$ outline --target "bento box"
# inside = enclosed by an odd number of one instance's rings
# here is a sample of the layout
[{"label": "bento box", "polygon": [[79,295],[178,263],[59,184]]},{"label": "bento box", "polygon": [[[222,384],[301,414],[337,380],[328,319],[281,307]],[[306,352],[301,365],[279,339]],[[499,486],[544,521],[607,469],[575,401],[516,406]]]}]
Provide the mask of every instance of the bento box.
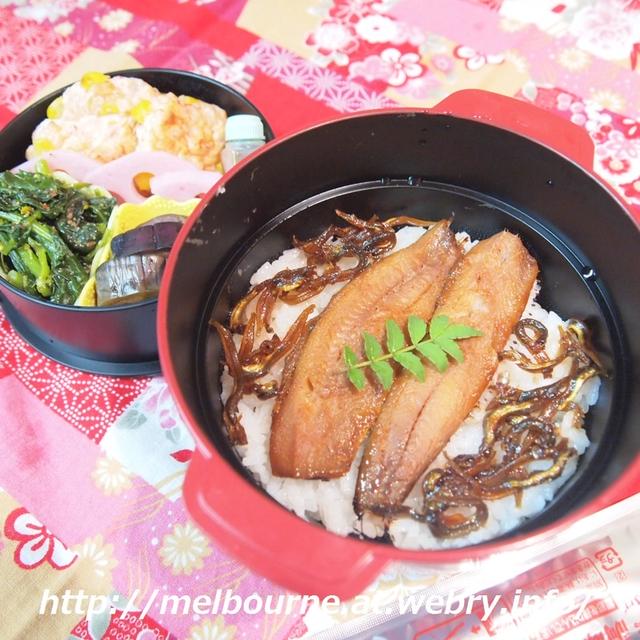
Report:
[{"label": "bento box", "polygon": [[[348,115],[273,142],[225,176],[219,188],[184,227],[171,254],[159,301],[158,332],[163,373],[197,444],[184,487],[185,502],[197,523],[219,544],[261,574],[296,592],[353,597],[392,560],[448,567],[546,541],[568,525],[640,489],[640,397],[636,392],[640,362],[639,229],[620,197],[593,172],[593,145],[586,132],[529,104],[484,91],[457,92],[432,109],[394,109]],[[593,379],[596,366],[600,390],[580,410],[579,431],[589,442],[578,457],[576,440],[567,445],[542,409],[532,417],[524,411],[544,396],[553,403],[559,398],[551,370],[557,364],[541,357],[539,325],[530,317],[520,333],[520,361],[539,373],[541,386],[535,393],[514,389],[502,378],[494,379],[493,412],[480,421],[480,453],[450,454],[424,483],[424,511],[399,504],[419,474],[391,466],[399,455],[416,467],[406,448],[431,447],[428,428],[444,429],[445,419],[464,399],[465,378],[449,388],[450,404],[421,399],[413,430],[394,424],[399,414],[412,408],[416,395],[396,403],[395,412],[384,413],[399,382],[393,384],[372,433],[360,430],[356,445],[369,437],[359,454],[339,429],[357,431],[339,415],[370,410],[356,395],[394,375],[418,395],[424,389],[410,376],[444,380],[462,361],[453,345],[438,340],[448,329],[466,355],[468,379],[480,379],[472,367],[473,344],[482,345],[482,331],[469,332],[482,319],[484,301],[499,301],[510,291],[528,291],[536,277],[539,284],[538,308],[553,310],[556,318],[579,318],[589,330],[591,343],[574,372]],[[388,263],[404,269],[397,254],[377,255],[401,240],[395,226],[429,227],[444,235],[449,225],[460,244],[477,241],[444,286],[442,306],[452,317],[470,300],[479,303],[464,325],[432,320],[429,335],[451,356],[438,372],[434,354],[421,362],[398,357],[393,371],[380,367],[361,375],[353,370],[424,346],[426,322],[414,316],[405,335],[386,323],[386,343],[370,333],[363,347],[341,325],[327,325],[339,307],[346,321],[356,313],[365,328],[371,320],[358,306],[365,299],[372,319],[381,307],[402,303]],[[433,539],[492,513],[492,487],[527,503],[527,482],[553,467],[517,468],[519,448],[558,434],[553,460],[573,458],[574,471],[516,525],[458,543]],[[300,351],[286,361],[281,380],[252,376],[288,338],[275,325],[274,306],[308,284],[308,270],[323,287],[344,277],[332,255],[349,258],[352,269],[367,264],[302,334]],[[446,509],[456,505],[455,493],[442,496],[440,478],[458,477],[474,464],[464,507],[447,520]],[[474,274],[473,254],[496,266],[505,241],[519,256],[503,274]],[[478,459],[498,437],[511,446],[523,428],[530,438],[502,451],[509,464],[491,467]],[[404,529],[395,529],[382,517],[383,534],[372,534],[364,527],[366,507],[385,516],[401,513]],[[337,534],[330,503],[315,501],[314,492],[328,495],[353,519],[353,529]],[[575,378],[567,381],[553,411],[578,411]],[[336,355],[334,375],[341,375],[340,384],[317,387],[325,366],[322,346]],[[382,294],[370,295],[366,269],[378,269],[389,282]],[[432,276],[449,254],[435,243],[419,264],[435,255]],[[357,455],[386,472],[371,482]],[[561,324],[572,345],[583,333],[576,324]],[[303,309],[305,302],[323,304],[318,297],[299,295],[289,309]],[[417,518],[422,533],[415,542],[402,535]],[[355,511],[351,511],[355,480],[340,475],[350,463],[356,468]],[[385,509],[399,483],[404,483],[395,512]],[[271,423],[271,433],[254,426],[258,414]],[[418,283],[419,271],[410,272],[400,286]],[[342,480],[351,493],[345,498],[337,492]],[[319,331],[326,340],[306,349]],[[335,352],[334,341],[354,347]],[[521,292],[518,314],[529,304]],[[258,325],[267,338],[254,340]],[[528,341],[532,353],[525,358],[522,350]],[[236,401],[246,392],[250,398],[244,405]],[[483,324],[484,335],[499,330]],[[509,404],[515,396],[520,404],[515,411]],[[422,428],[423,440],[410,440]],[[346,467],[339,461],[349,449]]]},{"label": "bento box", "polygon": [[[58,124],[64,89],[60,89],[34,103],[13,119],[0,133],[0,170],[6,171],[17,166],[33,169],[33,160],[23,165],[27,148],[36,155],[58,147],[85,150],[93,156],[85,158],[74,151],[67,152],[66,162],[81,175],[72,176],[81,182],[94,168],[111,185],[115,177],[105,169],[110,159],[119,155],[119,147],[128,144],[126,135],[139,137],[147,149],[163,149],[157,139],[165,126],[174,125],[177,109],[202,109],[184,118],[196,119],[189,127],[209,121],[201,114],[207,105],[216,105],[217,113],[254,115],[261,118],[267,140],[273,137],[272,131],[256,107],[236,90],[215,80],[185,71],[149,68],[124,70],[107,74],[91,72],[73,85],[78,110],[91,107],[90,100],[100,101],[98,115],[81,118],[82,114],[70,113],[63,126]],[[159,373],[156,331],[157,298],[130,300],[101,306],[81,306],[70,297],[64,298],[64,304],[38,294],[51,288],[50,283],[35,283],[41,288],[32,291],[20,287],[17,273],[13,283],[0,277],[0,299],[4,313],[20,335],[40,352],[68,366],[90,372],[109,375],[147,375]],[[172,200],[163,199],[149,214],[140,203],[133,205],[142,208],[133,212],[139,224],[153,215],[178,213],[183,216],[194,207],[196,202],[171,205]],[[160,157],[153,151],[155,166],[167,163],[177,170],[196,168],[196,179],[205,174],[182,157]],[[105,97],[99,91],[91,93],[88,88],[105,86],[118,78],[122,85],[114,98]],[[193,141],[181,139],[176,126],[166,134],[175,138],[167,143],[185,151]],[[131,202],[128,196],[139,197],[133,186],[124,185],[121,201]],[[145,269],[155,267],[151,258],[131,256],[131,261],[139,260]],[[71,269],[60,276],[60,287],[73,278],[75,272]],[[180,171],[173,171],[174,178],[171,193],[179,192]],[[133,133],[125,131],[131,124],[148,123],[156,119],[154,126],[141,125]],[[80,131],[74,120],[94,126],[92,130]],[[217,140],[224,139],[224,121],[216,129]],[[139,176],[148,182],[153,174],[140,168]],[[160,272],[145,273],[155,286]],[[123,288],[130,273],[116,274]],[[156,111],[145,93],[149,92],[158,103]],[[86,207],[94,193],[89,193],[82,206]],[[25,258],[33,257],[34,253],[27,247]],[[125,107],[120,104],[124,100],[135,101]],[[125,119],[121,109],[130,107]],[[37,126],[40,133],[31,140]],[[108,227],[102,238],[113,231]],[[145,94],[134,97],[136,90]]]}]

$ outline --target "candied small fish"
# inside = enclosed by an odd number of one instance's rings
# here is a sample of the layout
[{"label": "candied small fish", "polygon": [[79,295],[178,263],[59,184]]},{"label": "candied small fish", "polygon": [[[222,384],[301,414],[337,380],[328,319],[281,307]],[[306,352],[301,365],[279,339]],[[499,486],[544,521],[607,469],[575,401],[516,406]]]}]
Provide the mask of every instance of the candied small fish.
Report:
[{"label": "candied small fish", "polygon": [[478,243],[458,264],[450,276],[434,314],[447,316],[451,322],[470,326],[482,332],[482,336],[463,340],[458,343],[464,354],[464,362],[452,363],[443,374],[430,367],[424,382],[420,381],[405,371],[393,386],[373,428],[360,466],[354,503],[357,514],[366,510],[383,515],[390,514],[397,510],[420,477],[440,452],[479,399],[497,368],[498,357],[524,310],[538,273],[538,266],[518,237],[508,232],[502,232]]},{"label": "candied small fish", "polygon": [[359,274],[336,295],[318,319],[293,363],[291,357],[287,367],[288,373],[274,408],[270,444],[270,458],[273,475],[285,477],[327,479],[341,476],[348,472],[359,448],[373,424],[388,392],[371,376],[364,390],[358,392],[348,380],[343,359],[343,348],[348,344],[362,358],[362,331],[383,339],[386,320],[392,318],[403,326],[411,313],[429,320],[448,275],[462,254],[447,221],[441,221],[435,225],[416,242],[408,247],[384,258]]}]

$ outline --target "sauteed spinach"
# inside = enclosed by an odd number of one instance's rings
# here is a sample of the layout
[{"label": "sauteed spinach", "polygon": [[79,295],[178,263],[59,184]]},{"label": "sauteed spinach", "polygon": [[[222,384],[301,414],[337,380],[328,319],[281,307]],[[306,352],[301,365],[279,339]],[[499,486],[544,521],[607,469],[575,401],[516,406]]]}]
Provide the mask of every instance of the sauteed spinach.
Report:
[{"label": "sauteed spinach", "polygon": [[116,203],[115,199],[88,185],[74,183],[49,174],[45,165],[41,171],[33,173],[21,171],[14,174],[8,171],[0,173],[0,275],[17,287],[31,294],[62,304],[73,304],[89,276],[89,266],[95,249],[106,228],[108,218]]}]

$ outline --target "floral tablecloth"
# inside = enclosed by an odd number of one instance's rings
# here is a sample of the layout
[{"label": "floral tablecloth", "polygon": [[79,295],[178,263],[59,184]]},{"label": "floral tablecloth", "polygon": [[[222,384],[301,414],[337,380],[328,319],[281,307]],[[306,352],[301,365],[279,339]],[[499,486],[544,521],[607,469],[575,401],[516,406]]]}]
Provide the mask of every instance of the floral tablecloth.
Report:
[{"label": "floral tablecloth", "polygon": [[[279,135],[345,112],[398,105],[431,106],[456,89],[481,87],[532,102],[586,128],[596,144],[595,169],[625,196],[636,214],[640,211],[640,99],[640,0],[289,0],[16,0],[0,0],[0,126],[36,98],[88,71],[161,65],[195,71],[233,85],[259,106]],[[152,608],[143,621],[135,611],[125,616],[37,615],[43,591],[83,590],[90,594],[115,594],[141,602],[151,590],[195,595],[228,588],[241,595],[282,592],[215,547],[190,521],[181,499],[181,485],[194,443],[177,413],[162,379],[107,379],[70,370],[41,356],[23,342],[0,315],[0,636],[7,639],[102,638],[220,640],[298,638],[309,631],[299,615],[163,616]],[[380,579],[392,583],[404,580],[399,571]]]}]

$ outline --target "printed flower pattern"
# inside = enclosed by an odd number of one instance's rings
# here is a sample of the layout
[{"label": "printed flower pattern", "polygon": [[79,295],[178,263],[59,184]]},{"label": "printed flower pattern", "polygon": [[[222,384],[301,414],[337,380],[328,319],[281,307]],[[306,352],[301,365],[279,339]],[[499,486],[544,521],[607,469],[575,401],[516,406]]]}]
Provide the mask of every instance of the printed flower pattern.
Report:
[{"label": "printed flower pattern", "polygon": [[357,22],[362,18],[370,14],[373,2],[370,0],[341,0],[335,1],[329,0],[328,4],[330,7],[330,15],[343,22],[348,23],[353,23]]},{"label": "printed flower pattern", "polygon": [[628,160],[623,158],[609,157],[605,157],[601,162],[601,163],[607,172],[614,175],[621,175],[627,173],[631,167],[631,162]]},{"label": "printed flower pattern", "polygon": [[[110,615],[106,613],[92,616],[91,621],[86,618],[79,622],[72,630],[68,640],[77,640],[81,639],[98,640],[177,640],[177,636],[171,633],[147,614],[142,618],[141,613],[135,611],[127,613],[117,610]],[[120,603],[126,599],[121,596]]]},{"label": "printed flower pattern", "polygon": [[631,162],[637,162],[640,158],[640,140],[636,138],[627,138],[621,131],[615,130],[610,130],[606,140],[596,148],[596,153],[600,156],[605,156],[628,160]]},{"label": "printed flower pattern", "polygon": [[16,7],[14,10],[15,15],[26,19],[33,20],[40,23],[47,21],[54,22],[69,15],[74,10],[88,7],[92,2],[92,0],[20,0],[8,2],[1,0],[0,6],[12,5]]},{"label": "printed flower pattern", "polygon": [[623,132],[625,136],[629,138],[633,138],[640,137],[640,126],[638,120],[631,118],[625,117],[621,117],[618,123],[618,128]]},{"label": "printed flower pattern", "polygon": [[58,23],[54,28],[54,31],[58,34],[64,37],[70,36],[75,30],[75,26],[70,22],[66,21]]},{"label": "printed flower pattern", "polygon": [[535,2],[522,2],[522,0],[503,0],[498,10],[503,19],[503,23],[508,21],[507,29],[517,30],[516,25],[524,25],[531,24],[547,32],[560,35],[566,31],[572,12],[583,0],[564,0],[560,2],[556,0],[535,0]]},{"label": "printed flower pattern", "polygon": [[375,43],[396,42],[399,38],[399,29],[395,21],[385,16],[377,14],[371,14],[361,18],[356,24],[355,27],[356,34],[362,39],[367,42],[377,44]]},{"label": "printed flower pattern", "polygon": [[[108,428],[125,409],[148,386],[148,378],[112,378],[81,373],[53,362],[26,344],[15,332],[4,315],[0,314],[0,364],[9,368],[33,394],[88,437],[99,442]],[[48,54],[49,59],[55,55],[55,42],[51,43],[45,32],[42,36],[44,44],[50,43],[53,50]],[[3,43],[2,9],[0,10],[0,51]],[[0,102],[3,102],[3,87],[0,80]],[[0,52],[0,78],[2,77],[2,56]]]},{"label": "printed flower pattern", "polygon": [[250,47],[241,59],[247,68],[254,69],[280,81],[287,86],[292,88],[341,112],[380,108],[387,106],[396,106],[395,102],[375,90],[369,89],[360,83],[344,77],[343,73],[330,68],[323,68],[288,51],[277,45],[263,41],[259,41]]},{"label": "printed flower pattern", "polygon": [[115,9],[97,18],[97,22],[102,29],[109,32],[119,31],[125,28],[133,19],[133,14],[128,11],[121,9]]},{"label": "printed flower pattern", "polygon": [[[73,60],[83,47],[81,44],[59,34],[48,26],[29,19],[21,19],[13,16],[10,9],[0,7],[0,103],[10,108],[17,113],[42,86],[54,78],[59,71]],[[6,341],[7,336],[0,336],[0,361],[7,361],[15,354],[1,343]],[[38,377],[44,378],[52,367],[43,363],[33,374]],[[18,339],[20,344],[25,345],[22,340]]]},{"label": "printed flower pattern", "polygon": [[477,71],[484,67],[486,64],[495,65],[502,64],[506,58],[501,54],[488,54],[486,55],[479,53],[472,48],[467,46],[459,46],[454,49],[454,56],[459,59],[464,60],[466,68],[471,71]]},{"label": "printed flower pattern", "polygon": [[89,566],[92,574],[99,579],[109,578],[117,562],[113,556],[114,549],[112,544],[105,542],[101,533],[93,537],[88,538],[82,543],[73,547],[73,551],[77,554],[78,564],[85,563]]},{"label": "printed flower pattern", "polygon": [[575,124],[586,128],[592,135],[596,135],[597,130],[603,126],[611,124],[611,116],[592,102],[586,102],[567,93],[563,92],[558,92],[556,96],[556,108],[561,111],[568,112],[569,119]]},{"label": "printed flower pattern", "polygon": [[135,39],[127,39],[129,40],[124,40],[114,45],[110,50],[114,52],[119,52],[129,54],[134,54],[141,46],[139,41]]},{"label": "printed flower pattern", "polygon": [[189,635],[186,640],[233,640],[236,636],[236,627],[232,625],[226,625],[222,616],[218,616],[214,619],[208,619],[198,625],[193,626],[189,631]]},{"label": "printed flower pattern", "polygon": [[625,197],[629,199],[632,203],[640,204],[640,175],[637,178],[629,182],[624,183],[621,185],[622,191]]},{"label": "printed flower pattern", "polygon": [[118,495],[123,492],[132,487],[131,474],[121,463],[111,456],[100,456],[97,461],[96,466],[91,475],[96,486],[106,495]]},{"label": "printed flower pattern", "polygon": [[606,89],[600,89],[602,90],[593,91],[590,98],[600,107],[612,111],[621,112],[625,106],[625,100],[621,95],[613,91]]},{"label": "printed flower pattern", "polygon": [[352,64],[350,70],[353,76],[361,76],[369,81],[378,80],[383,80],[392,87],[398,87],[404,84],[408,79],[419,77],[423,72],[423,68],[419,63],[419,56],[414,53],[408,53],[402,54],[397,48],[387,48],[378,56],[368,56],[363,62]]},{"label": "printed flower pattern", "polygon": [[593,100],[585,101],[578,97],[556,89],[540,89],[537,101],[539,105],[555,110],[560,115],[571,120],[575,124],[585,128],[595,144],[594,168],[615,188],[633,204],[640,202],[640,123],[635,119],[619,115],[604,108]]},{"label": "printed flower pattern", "polygon": [[571,47],[561,51],[558,60],[562,66],[571,71],[580,71],[586,68],[590,63],[591,57],[587,52],[575,47]]},{"label": "printed flower pattern", "polygon": [[371,55],[361,61],[350,64],[350,76],[357,78],[363,78],[368,82],[373,82],[377,80],[386,80],[389,75],[389,70],[388,66],[381,56],[377,55]]},{"label": "printed flower pattern", "polygon": [[408,80],[404,85],[398,88],[398,92],[418,100],[434,99],[443,97],[443,90],[441,82],[436,77],[434,73],[428,73],[416,78]]},{"label": "printed flower pattern", "polygon": [[369,0],[338,0],[330,6],[323,22],[307,37],[306,42],[314,51],[313,60],[322,65],[338,69],[347,68],[348,76],[381,91],[388,87],[397,88],[422,75],[427,70],[421,61],[421,48],[427,36],[414,26],[406,24],[386,14],[392,3]]},{"label": "printed flower pattern", "polygon": [[168,386],[165,384],[158,386],[157,392],[149,397],[142,407],[147,411],[156,414],[160,425],[164,429],[172,429],[178,423],[178,419],[175,404],[171,396]]},{"label": "printed flower pattern", "polygon": [[319,56],[319,61],[324,63],[333,62],[339,66],[344,66],[348,64],[349,60],[349,55],[355,51],[358,47],[358,40],[352,28],[337,21],[332,20],[322,24],[307,38],[307,43],[316,49]]},{"label": "printed flower pattern", "polygon": [[201,569],[203,565],[203,559],[210,555],[212,551],[206,538],[199,529],[189,521],[184,524],[174,524],[171,534],[164,535],[162,545],[158,552],[164,565],[168,567],[174,575],[184,574],[189,575],[196,569]]},{"label": "printed flower pattern", "polygon": [[576,14],[570,26],[570,32],[576,39],[576,46],[588,52],[597,57],[607,60],[617,60],[628,59],[635,43],[640,42],[640,11],[634,10],[625,10],[626,6],[624,1],[618,0],[609,0],[605,2],[598,2],[583,8]]},{"label": "printed flower pattern", "polygon": [[89,561],[94,568],[94,573],[101,578],[107,576],[116,565],[116,561],[113,557],[113,544],[105,544],[102,534],[98,534],[92,538],[87,538],[83,543],[76,546],[74,550],[78,555],[78,561]]},{"label": "printed flower pattern", "polygon": [[454,60],[449,56],[441,53],[434,55],[431,59],[431,67],[445,74],[448,74],[452,72],[454,68]]},{"label": "printed flower pattern", "polygon": [[218,50],[213,50],[206,63],[200,65],[194,70],[199,73],[215,79],[223,83],[231,86],[240,92],[245,93],[249,90],[254,77],[246,68],[242,61],[238,60],[234,60],[229,56]]},{"label": "printed flower pattern", "polygon": [[390,48],[384,50],[380,56],[382,60],[386,65],[389,71],[387,80],[389,85],[394,87],[401,86],[409,78],[415,78],[421,75],[423,71],[422,67],[419,63],[419,56],[415,53],[407,53],[403,54],[397,49]]},{"label": "printed flower pattern", "polygon": [[[183,444],[191,439],[187,437],[186,428],[179,414],[170,392],[167,384],[162,381],[154,381],[153,386],[149,389],[156,389],[145,400],[142,407],[145,413],[154,415],[160,427],[169,441],[175,445]],[[173,458],[181,462],[187,461],[190,457],[184,458],[183,448],[173,453]],[[140,424],[146,420],[140,412],[136,411]]]},{"label": "printed flower pattern", "polygon": [[18,508],[11,512],[5,522],[4,533],[7,538],[18,542],[14,552],[14,560],[22,569],[33,569],[47,562],[52,568],[61,570],[69,566],[76,560],[77,554],[69,549],[32,515],[23,508]]}]

